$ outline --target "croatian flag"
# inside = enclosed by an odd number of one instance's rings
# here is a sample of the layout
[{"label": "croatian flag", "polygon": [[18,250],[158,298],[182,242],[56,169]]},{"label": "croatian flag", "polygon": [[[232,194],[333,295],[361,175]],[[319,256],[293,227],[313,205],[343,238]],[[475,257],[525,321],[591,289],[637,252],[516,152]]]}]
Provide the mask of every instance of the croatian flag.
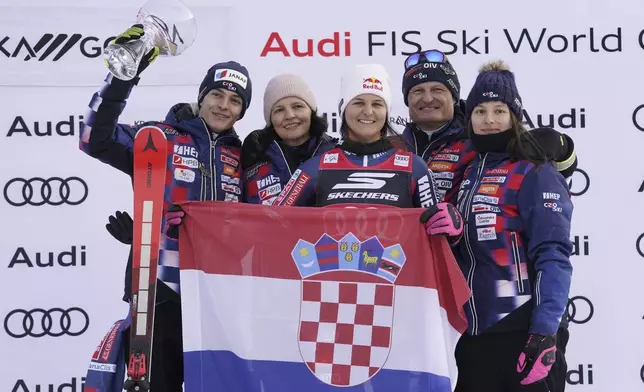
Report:
[{"label": "croatian flag", "polygon": [[428,239],[419,221],[420,209],[366,209],[278,207],[220,202],[186,202],[181,205],[186,214],[179,236],[185,387],[186,392],[217,391],[235,392],[408,391],[448,392],[454,389],[457,377],[454,355],[455,345],[467,326],[463,308],[471,293],[443,236]]}]

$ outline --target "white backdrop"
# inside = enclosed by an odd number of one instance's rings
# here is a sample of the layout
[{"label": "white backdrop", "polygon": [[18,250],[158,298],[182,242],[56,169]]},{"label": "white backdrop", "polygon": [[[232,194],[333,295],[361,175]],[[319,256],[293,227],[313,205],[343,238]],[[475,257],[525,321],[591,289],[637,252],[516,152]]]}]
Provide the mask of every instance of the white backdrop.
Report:
[{"label": "white backdrop", "polygon": [[[614,2],[573,0],[526,2],[455,2],[400,1],[395,4],[379,0],[373,2],[326,1],[314,8],[311,3],[257,0],[220,1],[185,0],[196,16],[199,32],[195,44],[179,58],[159,58],[144,74],[120,120],[125,123],[163,118],[171,104],[196,100],[198,85],[212,63],[233,59],[249,67],[255,93],[247,116],[237,124],[242,137],[263,126],[262,94],[268,80],[279,72],[300,73],[311,84],[321,111],[334,119],[339,93],[340,76],[347,67],[367,61],[385,64],[398,91],[406,52],[418,49],[405,41],[418,43],[424,49],[437,48],[452,53],[450,59],[459,75],[464,97],[484,60],[503,58],[515,72],[528,117],[547,126],[552,115],[556,127],[574,137],[580,159],[580,169],[571,180],[574,194],[573,234],[580,245],[572,260],[574,267],[568,391],[644,391],[644,341],[641,339],[643,313],[641,276],[644,274],[644,208],[642,208],[644,171],[639,157],[644,142],[644,3],[634,0]],[[124,316],[128,307],[120,300],[128,248],[115,240],[104,229],[108,216],[117,210],[131,211],[132,193],[128,177],[78,151],[78,124],[93,93],[101,85],[107,71],[102,61],[101,44],[131,25],[141,3],[126,1],[66,0],[53,3],[45,0],[0,0],[0,185],[5,191],[0,206],[3,221],[0,250],[3,284],[0,285],[0,391],[80,391],[88,361],[99,340],[114,320]],[[50,202],[40,206],[13,206],[23,200],[21,180],[68,178],[70,203],[50,205],[61,199],[60,181],[53,179]],[[316,43],[326,38],[340,37],[337,55],[322,57]],[[58,255],[76,248],[76,266],[58,265]],[[407,109],[398,93],[395,98],[392,117],[408,118]],[[293,55],[293,40],[297,40],[301,52],[313,40],[314,54],[303,57]],[[291,55],[273,50],[262,56],[264,47],[276,48],[278,35]],[[41,199],[42,182],[33,181],[32,203]],[[45,33],[54,35],[44,48],[35,48]],[[45,328],[49,333],[42,337],[16,337],[28,330],[35,336]],[[61,44],[46,56],[50,44],[61,33]],[[24,313],[12,313],[15,310],[33,311],[33,329]],[[67,51],[62,50],[73,34],[81,35]],[[52,252],[53,266],[39,267],[36,258],[46,265]],[[51,311],[51,322],[36,309]],[[62,256],[62,264],[70,264],[71,256]],[[56,308],[68,311],[68,320]]]}]

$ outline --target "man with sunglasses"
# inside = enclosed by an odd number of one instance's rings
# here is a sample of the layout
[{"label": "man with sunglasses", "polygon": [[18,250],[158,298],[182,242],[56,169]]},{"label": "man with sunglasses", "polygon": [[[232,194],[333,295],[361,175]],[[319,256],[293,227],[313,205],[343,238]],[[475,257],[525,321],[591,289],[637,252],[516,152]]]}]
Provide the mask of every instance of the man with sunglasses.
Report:
[{"label": "man with sunglasses", "polygon": [[[408,107],[411,121],[403,131],[403,138],[415,153],[424,159],[434,174],[438,197],[447,202],[455,203],[458,191],[464,171],[476,156],[465,130],[465,101],[460,98],[460,85],[457,74],[444,53],[437,50],[429,50],[409,55],[405,61],[405,72],[402,79],[402,89],[404,102]],[[578,162],[574,150],[574,144],[571,138],[550,128],[543,128],[529,132],[540,145],[548,157],[556,162],[559,171],[567,178],[574,172]]]}]

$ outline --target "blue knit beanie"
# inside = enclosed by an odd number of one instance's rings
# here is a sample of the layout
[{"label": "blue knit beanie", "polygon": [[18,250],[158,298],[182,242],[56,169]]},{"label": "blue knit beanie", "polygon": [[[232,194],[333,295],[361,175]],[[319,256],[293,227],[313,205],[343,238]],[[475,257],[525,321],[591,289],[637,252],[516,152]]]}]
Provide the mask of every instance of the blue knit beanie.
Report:
[{"label": "blue knit beanie", "polygon": [[227,62],[219,63],[212,66],[208,71],[199,88],[198,102],[199,106],[204,97],[213,89],[221,88],[236,92],[242,98],[243,104],[239,120],[243,117],[251,102],[252,92],[252,85],[248,69],[235,61],[229,61]]},{"label": "blue knit beanie", "polygon": [[469,120],[473,111],[476,106],[484,102],[493,101],[500,101],[506,104],[515,115],[520,122],[523,117],[522,100],[517,88],[514,75],[503,61],[493,61],[482,66],[479,70],[479,74],[468,96],[466,103],[466,119]]}]

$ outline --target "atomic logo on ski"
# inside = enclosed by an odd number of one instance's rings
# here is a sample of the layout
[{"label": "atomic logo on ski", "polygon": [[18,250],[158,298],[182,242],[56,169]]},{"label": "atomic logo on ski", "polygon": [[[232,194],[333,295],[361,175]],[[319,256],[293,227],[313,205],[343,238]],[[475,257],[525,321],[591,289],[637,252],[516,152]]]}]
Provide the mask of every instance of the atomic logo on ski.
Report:
[{"label": "atomic logo on ski", "polygon": [[155,147],[154,142],[152,136],[152,131],[149,131],[148,134],[148,139],[146,145],[143,149],[142,152],[144,152],[150,150],[155,151],[153,152],[158,152],[157,148]]}]

